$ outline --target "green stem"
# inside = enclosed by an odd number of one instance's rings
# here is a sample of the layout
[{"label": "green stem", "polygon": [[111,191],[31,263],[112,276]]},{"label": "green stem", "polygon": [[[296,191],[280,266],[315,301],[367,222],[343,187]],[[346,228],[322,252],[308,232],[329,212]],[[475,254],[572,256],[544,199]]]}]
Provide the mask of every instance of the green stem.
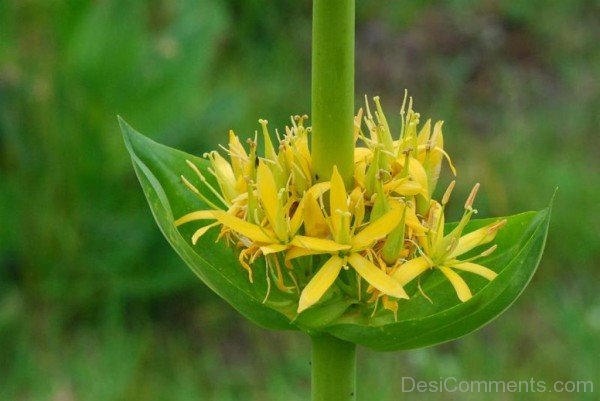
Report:
[{"label": "green stem", "polygon": [[354,170],[353,160],[354,74],[355,10],[355,0],[313,0],[312,74],[312,150],[313,168],[319,180],[327,180],[331,175],[333,166],[337,166],[338,170],[347,184],[351,184]]},{"label": "green stem", "polygon": [[317,335],[312,337],[312,401],[352,401],[356,399],[356,345],[336,338],[327,334]]},{"label": "green stem", "polygon": [[[354,82],[355,0],[313,0],[312,86],[312,161],[317,180],[328,180],[335,165],[348,185],[351,185],[354,171],[354,140],[353,136],[354,100]],[[356,373],[356,348],[355,344],[340,340],[327,334],[312,336],[312,401],[355,401]]]}]

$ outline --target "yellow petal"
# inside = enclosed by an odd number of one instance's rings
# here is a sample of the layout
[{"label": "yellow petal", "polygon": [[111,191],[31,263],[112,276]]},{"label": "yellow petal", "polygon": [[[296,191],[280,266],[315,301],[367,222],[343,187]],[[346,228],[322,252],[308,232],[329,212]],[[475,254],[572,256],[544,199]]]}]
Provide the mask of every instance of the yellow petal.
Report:
[{"label": "yellow petal", "polygon": [[312,250],[304,248],[292,246],[286,253],[286,262],[289,266],[289,261],[300,257],[315,255],[319,254],[323,254],[325,252],[320,251]]},{"label": "yellow petal", "polygon": [[365,207],[363,193],[360,188],[357,187],[351,192],[350,197],[351,202],[350,203],[350,211],[354,217],[353,226],[358,228],[363,222],[365,214]]},{"label": "yellow petal", "polygon": [[186,223],[193,221],[199,220],[216,219],[215,215],[215,211],[209,210],[204,210],[200,211],[196,211],[185,215],[178,219],[174,222],[175,226],[179,226]]},{"label": "yellow petal", "polygon": [[318,302],[335,281],[344,263],[343,259],[337,256],[332,256],[316,273],[302,292],[299,300],[298,313],[300,313]]},{"label": "yellow petal", "polygon": [[331,222],[334,238],[339,238],[343,234],[348,235],[348,233],[342,233],[344,227],[343,226],[342,216],[348,211],[347,196],[344,182],[338,171],[336,166],[334,166],[330,184],[330,210]]},{"label": "yellow petal", "polygon": [[476,274],[485,278],[491,281],[495,278],[498,274],[492,270],[479,264],[467,262],[455,264],[451,266],[452,268]]},{"label": "yellow petal", "polygon": [[302,224],[304,217],[304,211],[306,200],[304,197],[298,204],[290,221],[290,233],[293,237],[300,228]]},{"label": "yellow petal", "polygon": [[305,232],[307,236],[316,237],[326,237],[329,233],[329,228],[323,214],[320,206],[312,194],[309,192],[305,195],[304,216],[304,222]]},{"label": "yellow petal", "polygon": [[409,172],[412,177],[420,184],[423,190],[427,192],[428,186],[428,180],[426,171],[419,161],[411,157],[409,163]]},{"label": "yellow petal", "polygon": [[499,221],[490,225],[481,228],[467,234],[459,238],[456,248],[450,253],[449,258],[455,258],[481,245],[486,244],[494,240],[498,231]]},{"label": "yellow petal", "polygon": [[346,250],[350,249],[350,245],[343,245],[336,242],[328,239],[318,238],[303,236],[297,235],[299,236],[295,236],[291,243],[293,245],[303,248],[316,251],[320,251],[324,253],[332,253],[337,252],[342,250]]},{"label": "yellow petal", "polygon": [[277,158],[277,154],[272,143],[268,129],[268,121],[260,118],[259,123],[262,127],[263,137],[265,143],[264,147],[265,149],[265,157],[270,160],[275,161]]},{"label": "yellow petal", "polygon": [[428,119],[419,132],[417,141],[419,145],[422,145],[429,141],[431,134],[431,119]]},{"label": "yellow petal", "polygon": [[311,194],[315,199],[318,199],[324,193],[330,189],[331,184],[327,181],[328,182],[324,182],[318,183],[312,186],[307,192]]},{"label": "yellow petal", "polygon": [[195,232],[192,237],[192,244],[196,246],[197,241],[211,228],[216,226],[220,223],[213,223],[211,224],[203,227],[195,231]]},{"label": "yellow petal", "polygon": [[456,292],[459,299],[463,302],[467,301],[473,296],[468,286],[464,280],[455,272],[451,269],[443,266],[439,266],[439,268],[442,272],[448,279],[454,288]]},{"label": "yellow petal", "polygon": [[352,238],[352,243],[353,249],[360,250],[370,246],[373,242],[386,236],[396,227],[402,218],[403,209],[399,208],[394,208],[386,213],[374,222],[370,223],[362,230]]},{"label": "yellow petal", "polygon": [[371,262],[357,253],[352,253],[348,259],[349,262],[359,275],[367,281],[371,285],[383,293],[398,298],[409,298],[401,284]]},{"label": "yellow petal", "polygon": [[392,275],[401,285],[405,285],[410,282],[428,269],[432,267],[430,262],[426,257],[421,256],[410,260],[401,265]]},{"label": "yellow petal", "polygon": [[261,251],[262,251],[263,255],[267,255],[284,251],[289,248],[289,245],[285,244],[272,244],[260,247]]},{"label": "yellow petal", "polygon": [[345,185],[343,180],[336,167],[334,167],[330,183],[331,187],[330,192],[330,212],[333,216],[336,210],[341,210],[343,213],[348,211],[347,197]]},{"label": "yellow petal", "polygon": [[355,164],[354,175],[354,179],[356,187],[363,188],[365,187],[366,177],[366,163],[364,162],[359,162]]},{"label": "yellow petal", "polygon": [[[235,176],[240,178],[243,174],[243,163],[246,163],[248,160],[248,156],[244,148],[239,139],[232,129],[229,132],[229,148],[231,163]],[[238,185],[240,184],[240,180],[238,178]],[[244,184],[245,182],[243,179],[242,181]]]},{"label": "yellow petal", "polygon": [[271,243],[276,242],[274,239],[274,234],[270,232],[267,229],[240,219],[230,214],[223,212],[215,212],[216,217],[220,223],[234,231],[246,237],[255,242],[262,243]]},{"label": "yellow petal", "polygon": [[372,158],[373,154],[373,153],[369,148],[363,147],[358,147],[354,149],[354,159],[355,163],[367,162]]},{"label": "yellow petal", "polygon": [[428,195],[424,189],[421,184],[415,181],[411,181],[406,179],[400,179],[389,182],[384,188],[387,191],[393,192],[400,195],[407,196],[413,196],[419,194]]},{"label": "yellow petal", "polygon": [[217,152],[213,151],[209,156],[217,179],[223,195],[229,201],[237,196],[236,187],[236,179],[232,167],[228,161]]},{"label": "yellow petal", "polygon": [[[421,223],[413,207],[408,207],[406,214],[406,218],[405,222],[408,227],[412,228],[415,234],[420,235],[424,234],[426,231],[425,227]],[[404,208],[405,204],[401,202],[395,200],[391,200],[390,203],[393,208]]]},{"label": "yellow petal", "polygon": [[267,216],[272,226],[274,226],[277,212],[278,200],[276,184],[274,177],[270,169],[262,160],[259,164],[257,172],[257,185],[259,196]]}]

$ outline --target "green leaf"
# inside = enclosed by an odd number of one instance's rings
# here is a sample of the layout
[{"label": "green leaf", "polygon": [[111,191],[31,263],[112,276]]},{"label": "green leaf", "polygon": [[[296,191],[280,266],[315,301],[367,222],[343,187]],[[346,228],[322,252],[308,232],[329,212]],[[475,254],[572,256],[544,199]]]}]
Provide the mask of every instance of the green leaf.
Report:
[{"label": "green leaf", "polygon": [[266,328],[282,330],[295,328],[290,323],[295,307],[292,301],[279,296],[276,291],[271,291],[268,303],[263,303],[267,293],[266,280],[257,280],[258,276],[265,273],[264,266],[256,265],[254,269],[255,284],[251,284],[246,273],[238,262],[233,250],[221,244],[214,244],[216,233],[207,233],[194,248],[189,241],[194,229],[190,223],[179,230],[173,224],[175,219],[193,210],[208,208],[181,183],[180,174],[191,172],[186,177],[194,177],[186,163],[186,159],[192,161],[202,168],[206,168],[206,162],[202,159],[159,144],[138,133],[123,120],[119,118],[121,129],[137,175],[157,224],[168,241],[195,274],[212,290],[224,299],[248,319]]},{"label": "green leaf", "polygon": [[[537,212],[530,212],[507,217],[508,224],[500,230],[495,242],[498,246],[498,251],[491,257],[477,261],[500,274],[490,282],[467,273],[461,274],[469,284],[475,295],[469,301],[462,303],[458,300],[450,284],[442,277],[441,273],[434,271],[422,284],[422,290],[432,299],[433,303],[426,299],[417,288],[412,290],[410,300],[400,300],[397,322],[386,312],[379,313],[377,317],[370,319],[358,313],[352,315],[348,313],[326,329],[331,334],[339,338],[378,350],[385,351],[411,349],[429,346],[459,338],[485,325],[497,317],[515,301],[530,281],[540,261],[546,239],[550,216],[551,208]],[[471,231],[499,219],[473,220],[467,227],[465,233]]]}]

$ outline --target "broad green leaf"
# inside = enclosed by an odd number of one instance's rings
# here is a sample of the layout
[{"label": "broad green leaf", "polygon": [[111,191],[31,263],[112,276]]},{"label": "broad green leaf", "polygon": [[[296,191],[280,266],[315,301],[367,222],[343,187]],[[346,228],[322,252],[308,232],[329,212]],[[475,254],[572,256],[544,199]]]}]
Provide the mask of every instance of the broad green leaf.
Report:
[{"label": "broad green leaf", "polygon": [[[500,274],[492,282],[468,273],[460,273],[475,294],[468,302],[461,303],[447,280],[435,270],[425,275],[420,281],[420,290],[414,282],[406,288],[411,296],[409,300],[400,300],[397,321],[389,311],[380,310],[373,316],[354,300],[334,291],[325,301],[297,316],[296,314],[298,294],[279,291],[272,280],[267,279],[265,265],[257,262],[253,266],[253,284],[239,263],[235,251],[221,242],[215,243],[217,232],[209,232],[194,247],[190,240],[194,231],[202,225],[190,223],[178,228],[174,227],[174,220],[189,212],[208,208],[184,186],[180,178],[182,173],[213,202],[219,203],[187,166],[186,160],[192,161],[205,173],[208,167],[205,160],[159,144],[145,137],[120,120],[121,128],[137,174],[157,224],[171,245],[199,278],[210,288],[250,320],[264,327],[277,330],[300,329],[310,333],[325,331],[342,339],[380,350],[392,350],[424,347],[458,338],[490,322],[514,302],[526,286],[537,268],[544,245],[550,216],[550,209],[507,217],[508,224],[501,229],[496,239],[498,251],[479,262]],[[466,233],[497,219],[473,220],[465,229]]]}]

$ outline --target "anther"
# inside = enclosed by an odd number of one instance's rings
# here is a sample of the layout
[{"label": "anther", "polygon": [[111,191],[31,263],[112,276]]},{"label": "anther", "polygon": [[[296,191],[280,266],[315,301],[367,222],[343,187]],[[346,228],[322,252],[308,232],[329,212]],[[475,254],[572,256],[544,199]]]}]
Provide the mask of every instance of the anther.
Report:
[{"label": "anther", "polygon": [[489,256],[491,254],[496,250],[498,246],[497,245],[493,245],[493,246],[481,253],[480,256],[483,257]]},{"label": "anther", "polygon": [[498,230],[507,224],[507,220],[505,219],[504,219],[500,221],[491,226],[488,230],[488,234],[491,234]]},{"label": "anther", "polygon": [[479,189],[480,185],[478,182],[473,188],[465,204],[465,209],[469,209],[468,210],[472,209],[473,204],[476,196]]},{"label": "anther", "polygon": [[455,186],[456,182],[454,179],[449,185],[446,190],[443,196],[441,204],[444,205],[446,205],[447,204]]}]

